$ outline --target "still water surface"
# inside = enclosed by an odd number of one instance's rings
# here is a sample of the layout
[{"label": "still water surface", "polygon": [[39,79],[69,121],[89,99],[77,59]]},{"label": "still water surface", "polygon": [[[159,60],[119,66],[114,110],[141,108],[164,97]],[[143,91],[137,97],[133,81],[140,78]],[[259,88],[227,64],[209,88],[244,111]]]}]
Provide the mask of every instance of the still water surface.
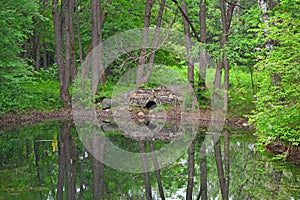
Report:
[{"label": "still water surface", "polygon": [[[21,199],[40,200],[63,199],[123,199],[127,200],[158,199],[233,199],[241,200],[246,199],[300,199],[300,167],[291,164],[271,162],[260,154],[254,151],[255,138],[250,135],[239,135],[235,132],[230,133],[226,132],[219,140],[215,146],[206,148],[205,154],[199,154],[199,149],[202,144],[205,133],[199,133],[193,142],[192,147],[188,149],[172,164],[155,172],[143,173],[129,173],[113,169],[99,162],[88,152],[78,136],[76,130],[71,123],[51,122],[29,127],[25,127],[10,131],[0,131],[1,154],[0,169],[0,199],[6,200]],[[149,151],[163,147],[168,141],[138,141],[123,135],[112,127],[106,134],[110,141],[121,148],[134,152]]]}]

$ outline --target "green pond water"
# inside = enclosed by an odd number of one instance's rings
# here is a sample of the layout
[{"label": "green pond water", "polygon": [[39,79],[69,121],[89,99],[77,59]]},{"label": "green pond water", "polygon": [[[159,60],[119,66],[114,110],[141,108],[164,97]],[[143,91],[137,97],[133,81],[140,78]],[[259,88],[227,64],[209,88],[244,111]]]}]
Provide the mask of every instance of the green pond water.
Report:
[{"label": "green pond water", "polygon": [[[157,140],[147,138],[143,141],[123,134],[113,126],[106,128],[105,134],[99,135],[98,139],[92,136],[88,138],[90,146],[86,144],[87,138],[79,137],[74,124],[58,122],[50,122],[30,127],[21,127],[17,129],[8,131],[0,131],[0,200],[24,199],[28,200],[75,199],[132,199],[136,200],[149,199],[233,199],[241,200],[248,199],[288,199],[293,200],[300,199],[300,167],[295,165],[281,162],[272,162],[259,153],[254,151],[255,138],[250,134],[242,135],[237,132],[225,132],[213,143],[206,142],[205,133],[198,132],[187,146],[186,143],[174,145],[169,153],[173,157],[163,168],[157,167],[163,164],[163,159],[168,160],[168,153],[164,153],[164,148],[174,142]],[[111,148],[106,145],[108,141],[122,149],[124,153],[105,150]],[[105,165],[98,161],[99,156],[104,158]],[[124,152],[131,152],[134,156],[130,157]],[[91,152],[91,148],[96,148],[98,153]],[[103,140],[105,144],[99,142],[99,138]],[[153,171],[151,166],[158,169]],[[128,169],[134,169],[131,173]],[[172,130],[171,124],[168,129]],[[163,153],[165,157],[159,155]]]}]

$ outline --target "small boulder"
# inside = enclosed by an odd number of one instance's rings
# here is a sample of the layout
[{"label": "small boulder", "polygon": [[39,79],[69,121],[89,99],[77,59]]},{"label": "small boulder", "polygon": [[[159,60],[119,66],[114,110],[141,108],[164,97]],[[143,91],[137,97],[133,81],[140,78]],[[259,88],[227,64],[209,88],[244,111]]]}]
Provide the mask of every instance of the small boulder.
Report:
[{"label": "small boulder", "polygon": [[146,115],[142,112],[140,112],[136,115],[139,117],[142,117]]},{"label": "small boulder", "polygon": [[102,100],[102,109],[105,110],[111,108],[113,106],[115,106],[119,103],[117,101],[113,99],[106,98]]}]

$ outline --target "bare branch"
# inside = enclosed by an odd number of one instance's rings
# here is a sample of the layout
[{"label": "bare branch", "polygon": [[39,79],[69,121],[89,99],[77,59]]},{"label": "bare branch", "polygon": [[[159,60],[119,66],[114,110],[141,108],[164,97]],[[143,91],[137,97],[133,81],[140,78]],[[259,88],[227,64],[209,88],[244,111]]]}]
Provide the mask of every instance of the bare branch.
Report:
[{"label": "bare branch", "polygon": [[227,0],[223,0],[228,4],[233,5],[238,7],[244,10],[246,10],[246,8],[240,5],[235,3],[236,2],[231,2]]}]

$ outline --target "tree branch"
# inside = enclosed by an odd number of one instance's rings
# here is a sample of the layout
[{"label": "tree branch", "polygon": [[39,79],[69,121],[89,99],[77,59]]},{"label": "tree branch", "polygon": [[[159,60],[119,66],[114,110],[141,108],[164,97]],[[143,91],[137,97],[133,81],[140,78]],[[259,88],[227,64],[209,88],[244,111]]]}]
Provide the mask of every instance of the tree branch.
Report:
[{"label": "tree branch", "polygon": [[100,27],[103,28],[103,24],[105,23],[108,13],[108,8],[111,2],[111,0],[107,0],[106,4],[104,8],[103,13],[101,17]]},{"label": "tree branch", "polygon": [[228,0],[224,0],[225,2],[231,5],[237,6],[238,7],[244,10],[246,10],[246,8],[240,5],[235,3],[236,2],[229,2]]},{"label": "tree branch", "polygon": [[177,6],[180,11],[181,12],[183,16],[186,20],[191,28],[193,33],[194,33],[195,37],[199,43],[201,41],[195,28],[189,19],[187,15],[182,9],[182,8],[179,4],[177,0],[172,0]]}]

